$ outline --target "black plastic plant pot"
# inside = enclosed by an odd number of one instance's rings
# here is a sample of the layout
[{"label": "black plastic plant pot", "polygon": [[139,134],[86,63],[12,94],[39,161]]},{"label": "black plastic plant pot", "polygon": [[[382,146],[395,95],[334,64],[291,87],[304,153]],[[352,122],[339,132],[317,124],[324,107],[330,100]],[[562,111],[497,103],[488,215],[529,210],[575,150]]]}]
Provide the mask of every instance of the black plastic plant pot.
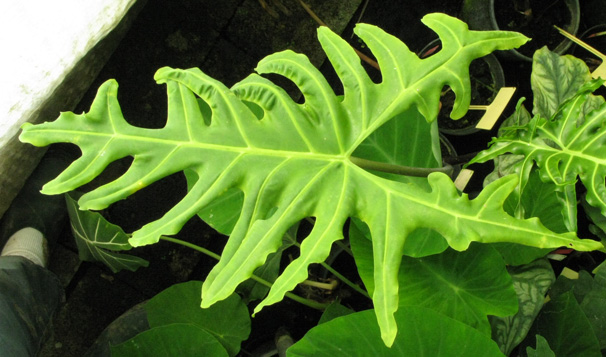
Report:
[{"label": "black plastic plant pot", "polygon": [[[603,54],[606,54],[606,23],[596,25],[589,28],[579,35],[577,37],[588,45],[595,49]],[[574,44],[570,51],[570,53],[584,60],[592,72],[601,64],[602,60],[598,58],[579,45]],[[603,21],[606,21],[605,17]]]},{"label": "black plastic plant pot", "polygon": [[[489,105],[494,99],[499,91],[505,84],[505,79],[503,70],[499,61],[494,55],[491,54],[475,60],[470,64],[471,92],[471,104],[476,105]],[[452,110],[455,98],[454,93],[448,88],[444,88],[441,100],[442,107],[438,116],[438,125],[440,132],[444,134],[460,136],[472,134],[480,131],[475,127],[484,114],[485,110],[469,110],[467,114],[462,118],[457,120],[452,120],[449,116]],[[419,53],[421,58],[427,57],[439,51],[441,47],[439,38],[424,47]]]},{"label": "black plastic plant pot", "polygon": [[144,308],[146,301],[136,305],[127,311],[114,321],[101,333],[96,341],[89,349],[85,355],[87,357],[103,357],[111,355],[111,349],[110,345],[116,345],[126,341],[134,337],[138,334],[151,328],[150,327],[147,318],[147,313]]},{"label": "black plastic plant pot", "polygon": [[451,142],[450,142],[446,136],[440,133],[439,138],[440,142],[440,146],[442,158],[444,164],[451,164],[453,167],[453,172],[450,177],[454,180],[459,174],[461,170],[461,164],[459,163],[458,154],[455,148]]},{"label": "black plastic plant pot", "polygon": [[564,54],[571,45],[571,41],[562,37],[553,26],[557,26],[576,36],[579,27],[580,17],[579,0],[464,0],[461,15],[462,19],[468,23],[471,29],[480,30],[504,30],[521,32],[532,40],[518,49],[497,52],[506,59],[532,62],[532,56],[537,49],[547,46],[550,50],[559,54]]}]

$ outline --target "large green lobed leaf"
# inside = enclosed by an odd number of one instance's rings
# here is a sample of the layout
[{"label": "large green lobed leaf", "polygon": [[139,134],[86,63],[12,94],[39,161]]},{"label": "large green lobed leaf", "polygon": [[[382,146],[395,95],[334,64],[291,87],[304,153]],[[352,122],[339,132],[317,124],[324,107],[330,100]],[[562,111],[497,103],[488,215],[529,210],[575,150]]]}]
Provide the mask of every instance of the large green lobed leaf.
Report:
[{"label": "large green lobed leaf", "polygon": [[[284,233],[301,219],[315,217],[314,228],[302,243],[300,256],[290,263],[255,311],[281,300],[286,293],[307,277],[307,267],[326,258],[334,241],[341,239],[344,222],[350,217],[358,217],[369,226],[372,237],[374,260],[374,305],[383,340],[390,346],[398,331],[393,315],[398,306],[398,273],[402,248],[409,234],[419,228],[432,228],[442,235],[453,249],[465,250],[471,242],[512,242],[539,247],[570,246],[582,251],[602,248],[600,243],[577,239],[574,233],[556,234],[547,229],[536,219],[518,220],[503,212],[503,203],[517,183],[513,175],[490,184],[474,201],[460,194],[446,174],[435,173],[429,176],[425,188],[376,176],[353,163],[350,156],[376,129],[398,114],[415,107],[429,122],[436,119],[442,87],[449,85],[457,96],[451,116],[458,119],[466,113],[470,99],[468,67],[472,60],[496,50],[510,49],[526,42],[527,38],[517,33],[470,31],[463,22],[443,14],[429,14],[422,21],[439,34],[444,49],[422,61],[396,38],[371,25],[359,24],[355,31],[374,53],[382,70],[383,83],[373,84],[353,49],[342,39],[325,27],[319,28],[318,39],[344,85],[344,97],[336,96],[325,79],[305,56],[286,51],[270,55],[258,63],[257,72],[280,74],[292,80],[304,94],[305,102],[297,105],[282,88],[254,73],[230,89],[196,69],[182,70],[162,68],[155,75],[156,81],[167,85],[169,107],[167,125],[160,130],[130,126],[123,117],[117,99],[117,83],[111,80],[102,85],[89,112],[81,115],[63,113],[55,122],[23,126],[22,141],[41,146],[56,142],[72,142],[81,148],[83,156],[42,189],[44,193],[53,194],[69,191],[92,180],[112,161],[128,156],[133,156],[132,166],[121,178],[81,196],[80,209],[101,209],[172,173],[189,170],[199,177],[185,197],[161,218],[134,232],[129,242],[134,246],[156,243],[161,235],[175,234],[194,215],[233,188],[243,191],[242,210],[218,263],[204,282],[202,306],[207,307],[227,297],[280,246]],[[211,117],[203,117],[199,98],[210,107]]]}]

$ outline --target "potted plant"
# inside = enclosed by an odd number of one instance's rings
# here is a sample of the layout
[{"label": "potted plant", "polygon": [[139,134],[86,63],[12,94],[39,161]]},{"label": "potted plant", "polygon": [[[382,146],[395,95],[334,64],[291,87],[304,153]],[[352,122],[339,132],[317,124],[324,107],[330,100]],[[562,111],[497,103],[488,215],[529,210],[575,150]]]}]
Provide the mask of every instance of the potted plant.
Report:
[{"label": "potted plant", "polygon": [[556,53],[563,54],[571,45],[570,41],[561,37],[553,27],[555,25],[564,29],[574,35],[578,32],[580,17],[580,9],[578,0],[563,0],[559,1],[537,0],[472,0],[463,2],[461,15],[471,28],[482,30],[507,30],[521,32],[533,40],[520,48],[507,51],[506,57],[519,60],[531,61],[534,51],[546,45]]},{"label": "potted plant", "polygon": [[[185,245],[220,260],[203,282],[192,289],[202,293],[193,300],[207,310],[229,300],[251,279],[264,289],[246,288],[245,298],[260,297],[252,313],[288,298],[325,311],[320,324],[286,352],[290,355],[334,355],[337,349],[346,354],[380,355],[427,354],[501,355],[515,346],[510,341],[523,340],[543,304],[544,295],[553,280],[545,256],[560,247],[582,251],[605,250],[602,242],[577,237],[575,215],[552,202],[575,202],[574,182],[578,174],[586,185],[586,203],[603,213],[603,155],[587,143],[601,139],[598,127],[606,118],[606,105],[590,91],[602,83],[582,77],[577,88],[568,88],[569,97],[551,98],[553,92],[544,92],[549,111],[523,122],[526,114],[519,105],[515,125],[473,163],[501,157],[512,165],[496,164],[500,172],[510,166],[512,174],[495,178],[473,200],[457,190],[442,161],[436,122],[442,88],[449,84],[456,96],[451,117],[463,117],[471,100],[468,72],[471,61],[493,51],[511,49],[528,41],[523,35],[503,31],[471,32],[463,22],[443,14],[428,14],[422,21],[440,36],[444,49],[422,61],[397,39],[374,26],[359,24],[356,31],[374,53],[384,74],[382,83],[371,82],[350,45],[326,28],[318,29],[319,39],[343,84],[344,96],[337,96],[305,56],[286,51],[268,56],[259,63],[256,72],[282,74],[296,83],[306,99],[297,105],[281,88],[255,73],[230,88],[197,69],[181,70],[165,67],[156,72],[155,81],[167,85],[169,107],[166,127],[157,130],[130,126],[123,117],[117,99],[117,82],[110,80],[101,86],[89,112],[84,114],[64,113],[54,122],[24,126],[20,140],[39,146],[68,141],[81,147],[82,157],[42,189],[45,194],[58,194],[76,189],[100,174],[110,162],[131,154],[134,158],[131,167],[120,177],[78,198],[79,210],[99,210],[174,172],[185,171],[189,182],[188,193],[165,215],[129,235],[101,223],[99,217],[92,219],[85,243],[90,259],[97,255],[140,265],[144,263],[107,249],[123,250],[164,241]],[[321,302],[290,292],[301,284],[320,286],[308,274],[312,264],[321,264],[354,293],[368,299],[354,311],[339,304],[339,296]],[[193,244],[171,237],[195,214],[230,237],[220,256]],[[325,263],[335,245],[351,256],[363,285]],[[563,282],[551,311],[544,316],[549,327],[553,311],[575,305],[571,285]],[[560,331],[538,332],[538,350],[563,350]],[[600,331],[587,324],[594,335],[576,350],[591,356],[603,348]],[[599,293],[605,268],[583,280]],[[219,342],[212,345],[227,355],[236,355],[238,347],[227,347]],[[293,247],[299,251],[295,259],[280,259],[284,250]],[[532,190],[541,178],[553,190]],[[563,145],[553,146],[553,130],[557,129]],[[100,225],[113,230],[109,236],[98,236]],[[167,312],[175,302],[172,298],[161,304]],[[570,148],[573,144],[582,145],[579,156]],[[591,181],[588,166],[602,182]],[[542,213],[536,202],[550,202]],[[174,324],[183,325],[186,313]],[[523,160],[504,154],[525,155]],[[72,202],[71,215],[79,213]],[[558,172],[567,159],[572,163]]]}]

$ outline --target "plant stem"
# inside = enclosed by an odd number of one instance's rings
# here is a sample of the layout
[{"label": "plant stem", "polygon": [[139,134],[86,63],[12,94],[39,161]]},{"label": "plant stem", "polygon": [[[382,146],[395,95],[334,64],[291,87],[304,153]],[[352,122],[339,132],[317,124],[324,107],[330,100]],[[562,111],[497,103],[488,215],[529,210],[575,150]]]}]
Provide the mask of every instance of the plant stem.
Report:
[{"label": "plant stem", "polygon": [[182,245],[200,252],[216,260],[220,260],[220,255],[217,254],[209,250],[194,244],[178,239],[170,237],[162,236],[161,235],[160,239],[163,240],[181,245]]},{"label": "plant stem", "polygon": [[338,282],[335,280],[331,280],[331,283],[325,283],[317,281],[309,280],[305,280],[305,281],[300,284],[302,284],[318,288],[324,290],[332,291],[338,286]]},{"label": "plant stem", "polygon": [[[199,246],[179,239],[163,236],[159,239],[182,245],[200,252],[214,259],[219,260],[221,256],[209,250]],[[314,301],[315,300],[306,299],[290,292],[286,292],[284,295],[294,301],[298,302],[309,307],[320,310],[324,310],[328,305]],[[250,278],[255,281],[270,288],[271,288],[273,284],[253,274]]]},{"label": "plant stem", "polygon": [[[316,22],[317,23],[321,26],[329,27],[326,23],[321,20],[306,3],[301,0],[299,0],[299,2],[304,9]],[[380,70],[379,64],[375,61],[360,51],[354,48],[354,50],[359,57],[365,62],[377,69]]]},{"label": "plant stem", "polygon": [[321,265],[338,279],[340,280],[357,292],[368,298],[370,298],[369,294],[366,291],[356,284],[352,282],[338,272],[329,265],[323,262],[322,261]]},{"label": "plant stem", "polygon": [[346,253],[352,257],[353,257],[353,253],[349,246],[348,246],[342,241],[338,240],[338,241],[333,242],[337,245]]},{"label": "plant stem", "polygon": [[[354,290],[358,292],[364,296],[370,298],[367,292],[359,286],[348,279],[333,268],[325,262],[320,262],[319,264],[328,271],[333,274],[336,278],[340,280]],[[293,244],[300,249],[300,245],[297,241]],[[345,246],[346,250],[345,251],[351,254],[351,250]]]},{"label": "plant stem", "polygon": [[603,54],[599,51],[573,35],[562,29],[554,25],[554,26],[562,35],[578,45],[583,48],[590,52],[599,58],[605,61],[606,61],[606,55]]},{"label": "plant stem", "polygon": [[409,176],[422,177],[426,177],[433,172],[442,172],[450,176],[453,172],[453,168],[450,164],[439,168],[427,168],[411,167],[398,165],[379,162],[360,158],[351,156],[350,159],[354,164],[364,169],[390,173]]}]

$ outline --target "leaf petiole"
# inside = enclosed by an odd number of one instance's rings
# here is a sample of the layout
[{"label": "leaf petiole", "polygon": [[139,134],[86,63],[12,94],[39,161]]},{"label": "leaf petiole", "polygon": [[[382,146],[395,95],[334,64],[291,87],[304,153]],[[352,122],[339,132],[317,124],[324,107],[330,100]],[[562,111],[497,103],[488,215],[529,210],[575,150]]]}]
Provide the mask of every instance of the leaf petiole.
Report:
[{"label": "leaf petiole", "polygon": [[442,172],[450,176],[453,174],[453,167],[448,164],[442,167],[436,168],[427,168],[413,167],[384,163],[351,156],[350,159],[352,163],[364,169],[409,176],[422,177],[426,177],[433,172]]},{"label": "leaf petiole", "polygon": [[[217,260],[221,259],[219,255],[209,250],[199,246],[179,239],[163,236],[159,239],[182,245],[195,250]],[[304,298],[292,293],[286,291],[285,296],[294,301],[298,302],[309,307],[319,310],[323,310],[329,305],[312,300]],[[273,284],[269,282],[253,274],[252,274],[250,278],[261,284],[271,288]]]}]

